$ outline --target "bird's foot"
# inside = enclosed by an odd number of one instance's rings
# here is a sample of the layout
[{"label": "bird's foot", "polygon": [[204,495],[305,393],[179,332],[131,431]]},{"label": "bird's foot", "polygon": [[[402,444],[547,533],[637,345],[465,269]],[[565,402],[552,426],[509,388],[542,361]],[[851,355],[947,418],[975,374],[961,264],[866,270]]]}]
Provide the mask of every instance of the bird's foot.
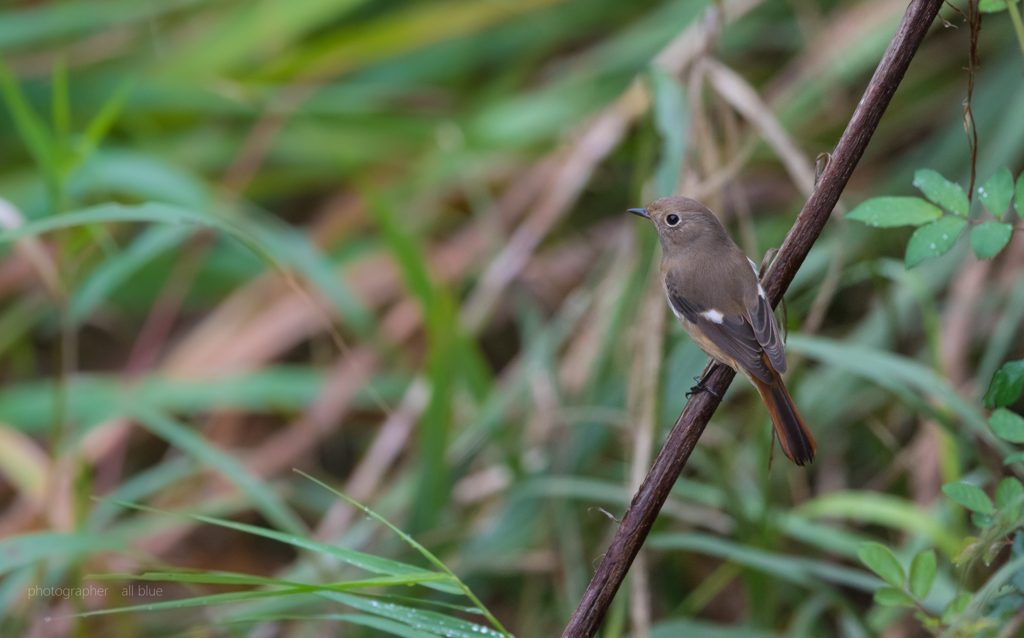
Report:
[{"label": "bird's foot", "polygon": [[704,378],[697,376],[693,379],[697,381],[696,385],[691,387],[689,392],[687,392],[685,396],[688,400],[693,395],[706,391],[710,393],[713,396],[721,400],[722,397],[718,393],[707,386]]}]

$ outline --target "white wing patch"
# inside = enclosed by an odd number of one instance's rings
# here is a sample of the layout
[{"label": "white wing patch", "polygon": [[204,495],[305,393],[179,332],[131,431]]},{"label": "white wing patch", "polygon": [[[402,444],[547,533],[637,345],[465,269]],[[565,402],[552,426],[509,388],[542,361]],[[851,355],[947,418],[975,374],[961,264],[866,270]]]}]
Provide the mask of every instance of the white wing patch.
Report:
[{"label": "white wing patch", "polygon": [[713,309],[700,313],[703,317],[717,324],[722,324],[724,316],[721,312]]},{"label": "white wing patch", "polygon": [[748,257],[748,261],[750,264],[756,276],[760,273],[759,272],[758,268],[752,260]]}]

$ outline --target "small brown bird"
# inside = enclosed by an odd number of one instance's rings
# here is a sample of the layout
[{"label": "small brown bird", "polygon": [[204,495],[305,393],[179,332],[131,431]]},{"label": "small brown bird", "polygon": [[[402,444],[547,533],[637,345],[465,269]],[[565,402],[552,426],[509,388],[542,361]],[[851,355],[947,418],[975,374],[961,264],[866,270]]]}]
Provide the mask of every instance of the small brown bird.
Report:
[{"label": "small brown bird", "polygon": [[[746,376],[757,389],[768,409],[784,453],[795,463],[802,466],[813,459],[816,449],[814,440],[794,405],[780,375],[786,370],[785,353],[773,310],[758,280],[757,268],[733,241],[717,217],[701,203],[684,197],[667,197],[655,201],[646,208],[635,208],[628,211],[652,221],[659,235],[663,253],[661,269],[663,283],[669,304],[684,329],[700,348],[717,362],[727,365]],[[703,391],[705,381],[713,371],[712,366],[690,391]]]}]

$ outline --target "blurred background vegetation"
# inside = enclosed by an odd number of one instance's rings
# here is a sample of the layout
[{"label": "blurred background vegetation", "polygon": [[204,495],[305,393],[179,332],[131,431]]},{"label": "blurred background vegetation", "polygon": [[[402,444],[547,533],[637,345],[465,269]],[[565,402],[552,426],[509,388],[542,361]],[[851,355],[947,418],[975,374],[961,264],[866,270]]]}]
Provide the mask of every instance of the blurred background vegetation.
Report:
[{"label": "blurred background vegetation", "polygon": [[[833,148],[907,5],[903,0],[405,0],[7,0],[0,9],[0,225],[5,229],[0,284],[0,634],[6,636],[471,636],[496,623],[519,637],[559,635],[594,570],[705,358],[671,318],[658,286],[655,232],[623,210],[676,191],[706,201],[755,262],[781,242],[814,183],[814,157]],[[604,626],[603,636],[811,636],[1012,635],[1021,629],[1024,541],[1008,544],[1020,523],[1017,493],[996,494],[998,512],[958,493],[984,520],[942,495],[942,485],[961,480],[989,491],[1024,469],[1009,443],[992,435],[981,399],[1003,362],[1024,357],[1024,238],[1019,231],[995,259],[977,260],[964,237],[945,255],[908,270],[902,260],[910,229],[881,230],[845,220],[837,211],[787,293],[788,385],[819,446],[809,468],[794,468],[773,446],[767,414],[749,383],[735,383],[703,436]],[[972,156],[964,126],[970,40],[964,1],[944,6],[843,196],[842,211],[874,195],[914,195],[914,171],[931,168],[969,188]],[[1005,165],[1015,177],[1024,169],[1024,62],[1013,10],[983,14],[972,93],[978,185]],[[911,574],[912,609],[872,594],[896,573],[886,552],[864,542],[881,542],[906,569],[919,551],[935,548],[937,577],[920,593],[927,558]],[[395,533],[292,468],[367,504],[418,541],[462,580],[452,580]],[[379,575],[402,583],[321,587]],[[33,587],[106,588],[49,597]],[[84,612],[135,606],[124,613],[83,617]]]}]

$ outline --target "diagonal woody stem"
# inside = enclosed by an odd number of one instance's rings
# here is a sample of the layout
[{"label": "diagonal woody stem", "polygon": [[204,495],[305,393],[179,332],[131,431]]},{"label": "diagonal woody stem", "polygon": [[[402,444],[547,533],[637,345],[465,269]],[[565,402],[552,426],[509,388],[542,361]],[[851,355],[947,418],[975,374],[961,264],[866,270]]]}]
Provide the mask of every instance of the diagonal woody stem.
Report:
[{"label": "diagonal woody stem", "polygon": [[[773,306],[777,305],[829,218],[903,76],[944,0],[912,0],[893,39],[888,47],[814,191],[798,216],[777,256],[761,282]],[[723,396],[736,373],[725,366],[719,366],[706,385],[715,392],[701,392],[689,401],[669,435],[650,472],[634,498],[602,562],[563,634],[563,638],[589,638],[595,635],[633,560],[646,538],[673,485],[681,472],[704,429],[720,402],[716,396]]]}]

